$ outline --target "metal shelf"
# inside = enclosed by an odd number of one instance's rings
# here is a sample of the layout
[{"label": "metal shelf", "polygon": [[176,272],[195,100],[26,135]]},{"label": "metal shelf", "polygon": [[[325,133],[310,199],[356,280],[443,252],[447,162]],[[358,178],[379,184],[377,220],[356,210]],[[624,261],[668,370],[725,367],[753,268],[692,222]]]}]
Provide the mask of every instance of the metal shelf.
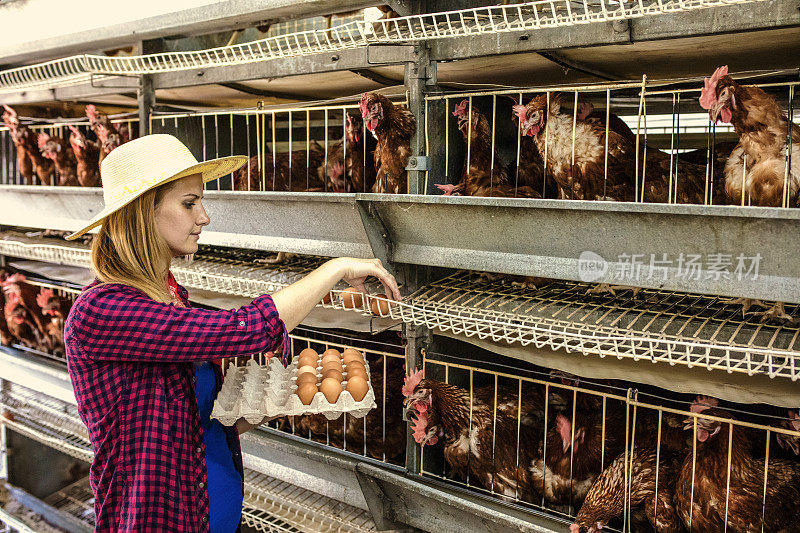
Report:
[{"label": "metal shelf", "polygon": [[76,407],[33,390],[10,383],[0,394],[0,406],[4,411],[1,423],[17,432],[78,459],[88,462],[92,462],[93,454],[85,425],[80,419]]},{"label": "metal shelf", "polygon": [[[604,357],[626,358],[747,374],[760,374],[797,380],[800,375],[800,326],[761,323],[757,318],[743,319],[740,307],[724,303],[722,298],[646,289],[634,296],[624,289],[620,296],[585,294],[592,286],[584,283],[554,282],[537,290],[523,289],[498,281],[487,281],[476,273],[462,272],[428,285],[410,298],[414,309],[409,318],[419,325],[501,343],[517,343]],[[788,306],[788,312],[800,318],[800,307]],[[397,314],[405,314],[401,305]]]},{"label": "metal shelf", "polygon": [[3,481],[3,489],[8,499],[0,509],[0,522],[10,525],[15,531],[38,533],[52,533],[66,531],[70,533],[90,533],[94,528],[88,521],[76,517],[69,513],[56,508],[24,491]]},{"label": "metal shelf", "polygon": [[[502,279],[491,281],[470,272],[459,272],[442,280],[429,284],[406,301],[390,306],[389,318],[434,330],[493,342],[501,345],[516,344],[607,357],[623,358],[752,375],[797,379],[800,375],[800,326],[760,322],[757,317],[743,316],[741,308],[719,297],[657,289],[644,289],[634,296],[624,289],[619,296],[586,294],[593,285],[567,281],[553,282],[536,290],[523,290]],[[317,266],[317,259],[296,258],[283,265],[257,265],[249,258],[221,249],[201,252],[196,261],[188,265],[176,265],[174,271],[180,282],[190,287],[250,298],[282,288]],[[12,237],[0,240],[0,253],[77,264],[82,261],[76,246],[51,245],[43,239]],[[389,220],[406,211],[386,202],[377,208],[391,210],[380,220]],[[420,223],[411,210],[396,225]],[[336,289],[329,307],[343,309]],[[798,318],[800,314],[799,306],[787,305],[786,312]],[[410,229],[405,233],[390,231],[401,238],[416,235]],[[788,210],[768,210],[774,215],[795,214]],[[355,310],[369,316],[368,301],[364,308]],[[403,253],[399,243],[395,249]]]},{"label": "metal shelf", "polygon": [[[402,195],[342,194],[207,191],[208,211],[214,223],[201,237],[200,243],[325,256],[371,257],[376,256],[395,262],[581,281],[585,253],[591,252],[608,270],[597,281],[684,292],[800,303],[800,267],[785,244],[797,240],[800,212],[793,209],[721,206],[650,204]],[[0,225],[76,230],[100,208],[100,191],[75,188],[0,186]],[[713,255],[758,259],[758,276],[719,276],[704,263],[693,276],[679,276],[678,257],[699,256],[704,260]],[[644,262],[636,279],[619,278],[628,274],[623,258],[638,253]],[[665,255],[673,262],[663,280],[645,261]],[[465,232],[444,230],[455,220],[472,230]],[[13,208],[23,202],[29,206],[25,211]]]},{"label": "metal shelf", "polygon": [[754,0],[673,0],[666,2],[659,0],[643,0],[628,4],[611,0],[597,0],[578,2],[571,0],[538,0],[531,2],[509,5],[498,5],[421,14],[375,21],[356,21],[323,30],[312,30],[271,37],[251,42],[192,52],[169,52],[141,56],[113,57],[86,54],[34,65],[25,66],[0,72],[0,91],[17,92],[33,89],[84,83],[91,74],[133,76],[257,63],[285,57],[297,58],[322,53],[329,53],[375,45],[392,45],[425,41],[449,40],[486,35],[496,37],[505,33],[534,32],[544,29],[581,26],[592,23],[605,23],[699,10],[735,4],[747,4]]},{"label": "metal shelf", "polygon": [[376,531],[375,525],[367,512],[332,499],[251,470],[245,470],[245,501],[244,518],[246,523],[262,531],[314,531],[318,532],[335,531],[345,533],[367,532]]},{"label": "metal shelf", "polygon": [[94,513],[94,496],[90,487],[89,478],[84,478],[52,494],[43,500],[45,503],[57,509],[62,512],[67,513],[93,528],[95,524]]}]

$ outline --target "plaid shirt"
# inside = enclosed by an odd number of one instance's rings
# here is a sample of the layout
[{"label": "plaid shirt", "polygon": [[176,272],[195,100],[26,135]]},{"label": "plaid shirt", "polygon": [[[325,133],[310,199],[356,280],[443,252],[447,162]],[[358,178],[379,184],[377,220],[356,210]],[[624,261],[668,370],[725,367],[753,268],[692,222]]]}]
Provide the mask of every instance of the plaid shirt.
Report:
[{"label": "plaid shirt", "polygon": [[[209,510],[204,443],[195,392],[195,372],[192,362],[272,351],[279,345],[289,346],[287,333],[270,296],[264,295],[238,310],[214,311],[155,302],[137,289],[121,284],[96,285],[96,281],[81,294],[73,305],[65,324],[68,368],[82,420],[87,426],[94,454],[89,480],[95,493],[96,531],[146,531],[209,532]],[[235,437],[234,462],[241,465],[238,441]],[[188,293],[178,285],[181,298],[188,307]]]}]

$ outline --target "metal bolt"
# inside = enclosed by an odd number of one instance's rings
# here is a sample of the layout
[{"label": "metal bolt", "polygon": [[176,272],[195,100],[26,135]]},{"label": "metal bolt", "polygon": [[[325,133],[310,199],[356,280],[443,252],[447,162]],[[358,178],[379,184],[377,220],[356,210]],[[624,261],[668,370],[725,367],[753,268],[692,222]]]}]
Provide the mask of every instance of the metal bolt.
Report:
[{"label": "metal bolt", "polygon": [[331,56],[331,61],[338,61],[340,58],[341,57],[337,54]]},{"label": "metal bolt", "polygon": [[410,158],[409,161],[409,166],[411,167],[415,167],[417,166],[417,162],[416,158]]}]

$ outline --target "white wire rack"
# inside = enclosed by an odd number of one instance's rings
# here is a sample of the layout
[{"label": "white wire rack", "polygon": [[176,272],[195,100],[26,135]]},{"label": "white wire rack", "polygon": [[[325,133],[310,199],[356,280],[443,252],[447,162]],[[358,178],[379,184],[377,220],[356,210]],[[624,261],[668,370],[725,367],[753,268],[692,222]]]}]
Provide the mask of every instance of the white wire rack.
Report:
[{"label": "white wire rack", "polygon": [[[249,298],[254,298],[262,294],[275,292],[296,281],[322,264],[327,259],[307,256],[292,256],[279,263],[273,263],[274,256],[268,253],[246,250],[234,250],[217,247],[207,247],[196,254],[191,262],[174,263],[171,270],[178,282],[187,287]],[[73,242],[9,232],[0,236],[0,254],[25,259],[85,268],[91,268],[90,250],[87,245]]]},{"label": "white wire rack", "polygon": [[486,34],[495,34],[627,19],[757,1],[753,0],[537,0],[533,2],[492,6],[408,16],[376,21],[355,21],[328,29],[295,32],[246,43],[190,52],[172,52],[140,56],[110,57],[88,54],[0,72],[0,91],[18,91],[31,88],[80,83],[90,73],[109,75],[139,75],[258,62],[279,58],[296,57],[361,47],[373,44],[395,44],[436,39],[458,38]]},{"label": "white wire rack", "polygon": [[[555,282],[536,291],[523,290],[467,272],[460,272],[426,287],[404,302],[392,302],[384,316],[432,329],[495,342],[596,355],[681,365],[796,380],[800,377],[800,326],[758,322],[757,318],[743,317],[740,307],[728,304],[723,298],[657,290],[641,290],[636,297],[588,296],[586,292],[590,285],[571,282]],[[203,259],[173,270],[179,281],[191,287],[247,297],[252,297],[281,288],[307,271],[300,269],[291,274],[291,263],[280,266],[281,281],[263,280],[275,266],[254,266],[245,258],[215,261]],[[58,262],[64,262],[57,245],[48,245],[40,251],[35,245],[18,246],[19,237],[11,241],[0,238],[0,253],[35,259],[46,253]],[[341,290],[335,289],[328,307],[342,309]],[[353,311],[370,314],[370,305],[377,298],[370,296]],[[800,307],[788,305],[785,312],[799,319]],[[66,257],[76,257],[72,247],[64,252]]]},{"label": "white wire rack", "polygon": [[354,533],[377,531],[368,512],[251,470],[245,470],[245,501],[243,517],[246,524],[261,531],[272,532],[297,532],[301,531]]},{"label": "white wire rack", "polygon": [[0,423],[26,436],[78,459],[88,462],[92,462],[93,454],[86,428],[80,419],[76,407],[12,383],[8,383],[0,396],[0,407],[3,411]]},{"label": "white wire rack", "polygon": [[93,526],[95,525],[94,498],[88,477],[80,480],[52,494],[43,501],[55,508],[65,512],[71,515],[85,523]]},{"label": "white wire rack", "polygon": [[[593,296],[585,294],[590,285],[571,282],[555,282],[536,290],[523,289],[468,272],[459,272],[438,282],[428,285],[411,298],[412,305],[399,304],[391,307],[392,316],[434,329],[500,342],[558,349],[603,357],[609,356],[719,370],[797,379],[800,375],[800,328],[796,325],[762,323],[756,318],[743,319],[741,309],[718,297],[643,289],[638,294]],[[789,306],[788,313],[797,316],[800,311],[796,306]]]}]

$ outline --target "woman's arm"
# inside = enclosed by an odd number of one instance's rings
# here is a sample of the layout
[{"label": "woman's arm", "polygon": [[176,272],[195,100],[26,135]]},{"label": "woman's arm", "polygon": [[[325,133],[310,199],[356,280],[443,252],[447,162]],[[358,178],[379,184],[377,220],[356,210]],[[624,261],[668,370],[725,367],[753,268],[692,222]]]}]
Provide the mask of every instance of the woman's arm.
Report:
[{"label": "woman's arm", "polygon": [[372,276],[378,278],[383,285],[390,298],[397,300],[402,299],[395,278],[386,270],[378,259],[336,258],[325,263],[302,279],[272,295],[273,301],[281,318],[289,332],[298,325],[336,284],[343,279],[362,292],[366,293],[364,282],[367,277]]},{"label": "woman's arm", "polygon": [[110,285],[91,289],[93,293],[80,296],[71,309],[65,328],[65,340],[70,354],[97,360],[120,361],[179,362],[199,361],[273,351],[280,345],[288,331],[298,325],[330,289],[341,279],[365,292],[364,281],[368,276],[376,276],[395,299],[400,298],[395,279],[384,269],[379,260],[339,258],[327,262],[304,278],[271,296],[262,294],[251,304],[232,311],[177,307],[154,301],[136,288]]}]

